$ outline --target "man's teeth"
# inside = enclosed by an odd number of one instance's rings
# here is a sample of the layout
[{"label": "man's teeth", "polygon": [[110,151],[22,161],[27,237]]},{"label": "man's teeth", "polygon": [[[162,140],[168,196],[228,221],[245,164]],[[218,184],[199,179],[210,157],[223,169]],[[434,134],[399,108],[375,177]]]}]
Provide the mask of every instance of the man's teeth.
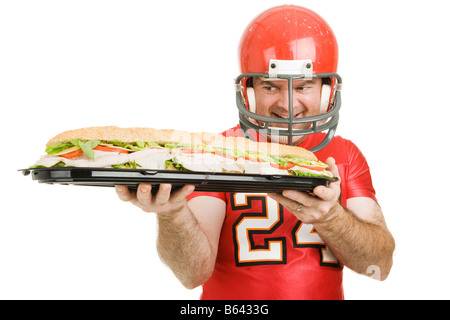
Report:
[{"label": "man's teeth", "polygon": [[283,116],[284,115],[274,114],[276,117],[281,118],[288,119],[289,117],[289,115]]},{"label": "man's teeth", "polygon": [[[289,118],[289,115],[283,115],[275,114],[276,117],[287,119]],[[293,118],[297,118],[297,116],[301,113],[294,115],[293,114]]]}]

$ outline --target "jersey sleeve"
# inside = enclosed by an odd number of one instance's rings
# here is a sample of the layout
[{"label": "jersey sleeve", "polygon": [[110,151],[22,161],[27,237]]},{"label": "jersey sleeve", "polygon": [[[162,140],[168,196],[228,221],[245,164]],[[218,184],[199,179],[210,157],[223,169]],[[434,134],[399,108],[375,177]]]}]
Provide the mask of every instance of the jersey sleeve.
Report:
[{"label": "jersey sleeve", "polygon": [[372,184],[372,180],[369,167],[365,157],[364,156],[356,145],[349,141],[347,141],[348,145],[347,149],[348,155],[349,166],[348,167],[346,183],[347,198],[362,197],[367,197],[371,198],[377,202],[376,194]]},{"label": "jersey sleeve", "polygon": [[196,197],[201,196],[208,196],[213,197],[226,201],[226,197],[225,193],[215,192],[205,192],[195,191],[186,197],[186,198],[188,201]]}]

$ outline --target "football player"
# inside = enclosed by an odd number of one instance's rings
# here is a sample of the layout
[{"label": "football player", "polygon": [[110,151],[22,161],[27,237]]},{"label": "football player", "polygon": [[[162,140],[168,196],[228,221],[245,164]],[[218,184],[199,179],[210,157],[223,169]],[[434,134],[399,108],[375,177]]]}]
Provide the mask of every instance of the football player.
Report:
[{"label": "football player", "polygon": [[150,184],[141,184],[135,193],[119,185],[116,190],[121,200],[131,202],[146,211],[157,213],[159,228],[157,248],[162,259],[188,289],[203,285],[202,299],[344,299],[342,280],[344,265],[356,272],[384,280],[390,272],[395,244],[392,236],[388,230],[373,188],[368,164],[360,151],[351,141],[335,135],[341,103],[340,93],[342,80],[337,72],[338,48],[334,33],[326,21],[314,12],[300,6],[279,6],[261,13],[249,24],[242,37],[239,48],[242,74],[236,79],[236,99],[240,116],[238,125],[222,134],[229,136],[245,136],[253,140],[275,142],[299,146],[312,150],[320,160],[326,162],[339,181],[315,188],[312,194],[287,189],[280,194],[248,193],[217,193],[193,192],[194,186],[188,185],[171,193],[171,185],[162,184],[156,195],[152,195]]}]

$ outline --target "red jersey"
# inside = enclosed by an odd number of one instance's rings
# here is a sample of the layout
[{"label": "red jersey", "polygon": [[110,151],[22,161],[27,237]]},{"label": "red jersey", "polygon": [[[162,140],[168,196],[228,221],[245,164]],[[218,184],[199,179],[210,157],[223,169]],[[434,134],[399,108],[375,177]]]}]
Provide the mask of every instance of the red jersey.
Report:
[{"label": "red jersey", "polygon": [[[344,299],[342,283],[343,268],[312,226],[301,222],[278,202],[255,190],[253,194],[235,193],[214,193],[194,192],[187,199],[202,195],[217,197],[225,201],[227,205],[226,214],[220,237],[217,260],[213,274],[203,286],[202,299],[264,299],[268,300],[279,299]],[[336,161],[341,179],[341,204],[345,207],[348,199],[355,197],[369,197],[376,200],[368,165],[363,155],[353,143],[337,136],[323,149],[314,154],[323,162],[329,157],[333,157]],[[325,134],[319,133],[308,137],[301,147],[310,148],[321,142]],[[222,133],[227,136],[243,136],[238,126]]]}]

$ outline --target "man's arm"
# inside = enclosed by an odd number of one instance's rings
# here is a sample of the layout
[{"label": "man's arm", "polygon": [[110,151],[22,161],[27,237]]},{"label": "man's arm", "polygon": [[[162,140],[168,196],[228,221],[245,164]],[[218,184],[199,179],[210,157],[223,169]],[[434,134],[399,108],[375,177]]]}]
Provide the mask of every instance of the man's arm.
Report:
[{"label": "man's arm", "polygon": [[208,280],[214,270],[220,234],[225,212],[225,204],[222,200],[211,197],[198,197],[188,201],[188,206],[184,207],[181,211],[169,216],[158,215],[159,229],[157,246],[160,257],[172,270],[179,280],[186,288],[191,289],[201,285]]},{"label": "man's arm", "polygon": [[345,265],[358,273],[367,275],[379,280],[385,280],[388,276],[393,263],[392,257],[395,246],[394,240],[387,228],[379,205],[371,198],[357,198],[349,199],[347,209],[338,204],[331,214],[334,216],[330,220],[313,224],[316,230],[338,259]]},{"label": "man's arm", "polygon": [[[347,200],[347,208],[343,208],[339,203],[340,187],[339,182],[333,182],[329,187],[321,186],[314,188],[314,196],[300,192],[289,190],[285,191],[281,194],[270,194],[272,198],[278,201],[294,214],[297,218],[305,223],[312,224],[321,237],[329,247],[338,260],[351,269],[359,273],[369,275],[373,272],[378,272],[380,281],[386,279],[392,265],[392,257],[395,246],[394,240],[387,228],[380,208],[376,202],[369,198],[355,198]],[[334,159],[330,158],[327,162],[335,176],[339,175]],[[300,204],[304,205],[298,210]]]},{"label": "man's arm", "polygon": [[161,184],[156,196],[151,194],[151,184],[141,184],[136,193],[131,192],[125,187],[120,186],[115,188],[121,200],[131,202],[146,212],[156,212],[159,225],[157,247],[161,259],[169,266],[180,281],[187,288],[192,289],[204,283],[210,276],[214,269],[221,228],[225,214],[225,204],[222,200],[211,197],[200,197],[194,198],[187,202],[185,197],[193,191],[193,186],[185,186],[181,189],[171,193],[171,185]]}]

